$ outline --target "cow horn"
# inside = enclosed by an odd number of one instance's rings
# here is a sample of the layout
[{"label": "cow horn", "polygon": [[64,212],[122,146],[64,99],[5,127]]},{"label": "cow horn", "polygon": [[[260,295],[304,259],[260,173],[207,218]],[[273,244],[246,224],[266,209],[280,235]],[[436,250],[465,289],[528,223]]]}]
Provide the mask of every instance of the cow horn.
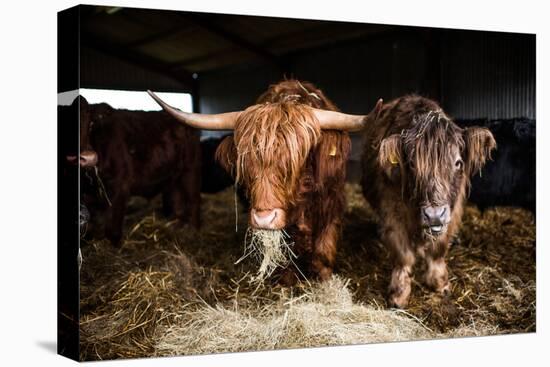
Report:
[{"label": "cow horn", "polygon": [[379,99],[372,112],[367,115],[354,115],[333,111],[314,109],[314,113],[320,124],[321,129],[327,129],[340,130],[352,132],[360,131],[366,126],[368,122],[376,119],[382,107],[383,100]]},{"label": "cow horn", "polygon": [[169,105],[159,98],[156,94],[149,90],[146,92],[168,113],[181,122],[194,128],[208,130],[233,130],[234,128],[235,122],[240,112],[233,112],[217,114],[208,114],[190,113],[184,112]]}]

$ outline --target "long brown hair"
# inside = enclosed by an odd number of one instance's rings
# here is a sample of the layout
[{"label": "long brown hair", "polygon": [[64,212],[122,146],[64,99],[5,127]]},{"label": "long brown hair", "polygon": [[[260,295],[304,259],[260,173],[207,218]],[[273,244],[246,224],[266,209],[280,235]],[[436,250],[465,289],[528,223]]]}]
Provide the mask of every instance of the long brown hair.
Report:
[{"label": "long brown hair", "polygon": [[[488,129],[477,127],[461,128],[432,101],[416,96],[406,96],[385,106],[385,118],[393,117],[393,123],[383,128],[389,130],[393,133],[373,145],[378,146],[377,164],[390,176],[393,169],[399,168],[403,195],[408,187],[412,196],[418,200],[433,204],[442,204],[461,192],[467,193],[470,185],[470,177],[479,170],[491,156],[491,151],[496,148],[496,142]],[[456,159],[462,159],[462,168],[457,170]],[[377,128],[375,123],[371,130],[373,134]]]},{"label": "long brown hair", "polygon": [[440,110],[436,110],[414,117],[411,128],[403,131],[402,136],[403,146],[409,165],[414,171],[414,194],[418,197],[428,200],[435,204],[441,204],[446,202],[450,193],[455,164],[455,160],[464,149],[464,141],[462,137],[462,129],[455,124]]},{"label": "long brown hair", "polygon": [[251,197],[261,197],[264,193],[258,191],[265,185],[250,185],[257,180],[267,180],[276,199],[283,203],[293,203],[295,199],[293,195],[302,169],[310,151],[317,143],[321,134],[319,123],[309,108],[301,103],[291,102],[269,103],[252,106],[241,113],[236,123],[234,140],[237,154],[235,174],[237,182],[251,188]]}]

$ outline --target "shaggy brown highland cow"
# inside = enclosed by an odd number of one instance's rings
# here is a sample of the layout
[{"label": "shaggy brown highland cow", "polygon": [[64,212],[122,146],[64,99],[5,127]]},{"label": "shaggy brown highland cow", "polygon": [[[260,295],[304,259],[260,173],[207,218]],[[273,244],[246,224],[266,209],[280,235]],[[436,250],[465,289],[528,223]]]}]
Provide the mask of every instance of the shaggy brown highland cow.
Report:
[{"label": "shaggy brown highland cow", "polygon": [[288,266],[279,279],[285,284],[293,284],[298,278],[299,273],[324,280],[331,276],[345,207],[344,187],[346,162],[350,149],[350,141],[347,131],[359,131],[369,122],[369,117],[348,115],[338,112],[334,104],[318,89],[310,83],[288,80],[271,86],[258,100],[256,104],[243,111],[214,115],[208,115],[185,113],[168,106],[151,92],[151,96],[169,113],[181,122],[197,128],[215,130],[234,130],[234,135],[226,138],[218,147],[217,157],[222,166],[235,177],[236,182],[244,188],[250,201],[249,224],[253,231],[285,231],[294,243],[292,250],[297,257],[296,266]]},{"label": "shaggy brown highland cow", "polygon": [[161,111],[133,111],[113,108],[106,103],[90,104],[81,96],[80,101],[80,152],[67,157],[68,161],[80,164],[82,175],[80,185],[83,203],[90,208],[92,215],[104,213],[106,221],[105,235],[115,246],[120,246],[123,235],[123,224],[127,205],[131,196],[137,195],[149,198],[161,193],[163,202],[163,211],[166,216],[174,216],[180,224],[189,224],[198,229],[200,225],[201,154],[200,138],[195,130],[175,123],[171,118]]},{"label": "shaggy brown highland cow", "polygon": [[426,269],[424,279],[427,285],[438,292],[448,292],[450,288],[445,257],[453,237],[459,229],[465,200],[469,189],[470,177],[480,171],[496,145],[493,135],[487,128],[473,127],[463,129],[458,126],[445,114],[437,103],[429,99],[414,95],[402,97],[383,105],[382,109],[365,128],[362,161],[363,174],[362,183],[364,196],[378,213],[381,218],[380,232],[383,241],[391,251],[394,264],[389,287],[389,305],[399,307],[406,307],[410,295],[412,270],[418,255],[426,260]]}]

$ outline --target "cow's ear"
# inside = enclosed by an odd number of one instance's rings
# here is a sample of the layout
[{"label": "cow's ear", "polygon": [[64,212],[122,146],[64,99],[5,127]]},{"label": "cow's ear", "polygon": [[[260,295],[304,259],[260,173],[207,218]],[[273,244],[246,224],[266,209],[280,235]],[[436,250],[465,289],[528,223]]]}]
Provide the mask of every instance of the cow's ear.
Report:
[{"label": "cow's ear", "polygon": [[403,166],[402,148],[401,141],[401,136],[398,134],[393,134],[386,138],[381,141],[378,154],[378,162],[384,171],[390,179],[394,176],[394,172],[400,172]]},{"label": "cow's ear", "polygon": [[79,96],[75,101],[76,103],[77,99],[79,104],[80,118],[83,119],[88,119],[90,118],[89,113],[90,115],[90,109],[89,104],[86,99],[82,96]]},{"label": "cow's ear", "polygon": [[233,136],[226,136],[219,145],[216,150],[215,158],[218,163],[231,175],[235,178],[235,165],[237,154],[236,148],[234,142]]},{"label": "cow's ear", "polygon": [[487,159],[491,159],[491,153],[497,146],[495,139],[489,129],[480,127],[471,127],[465,129],[463,134],[465,143],[465,156],[466,168],[469,175],[473,175],[479,172],[486,162]]},{"label": "cow's ear", "polygon": [[[79,95],[77,99],[79,102],[81,111],[83,109],[87,110],[89,105],[89,104],[85,98],[83,96]],[[75,101],[76,103],[76,100]]]}]

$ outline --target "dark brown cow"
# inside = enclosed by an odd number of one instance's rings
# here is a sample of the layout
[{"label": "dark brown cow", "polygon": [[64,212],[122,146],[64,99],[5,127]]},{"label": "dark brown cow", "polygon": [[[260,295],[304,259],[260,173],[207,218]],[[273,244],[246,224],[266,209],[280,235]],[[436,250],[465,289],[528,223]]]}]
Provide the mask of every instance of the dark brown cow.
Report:
[{"label": "dark brown cow", "polygon": [[392,251],[394,266],[389,287],[389,302],[391,306],[403,307],[407,305],[411,289],[411,274],[417,255],[425,258],[427,267],[424,280],[429,287],[439,292],[447,292],[450,288],[445,258],[451,239],[457,232],[460,226],[464,203],[469,187],[470,177],[480,171],[496,144],[492,135],[488,129],[476,127],[462,129],[447,116],[436,102],[416,95],[401,97],[384,105],[375,121],[367,126],[364,132],[364,149],[362,157],[363,176],[362,183],[364,196],[381,216],[381,238]]},{"label": "dark brown cow", "polygon": [[[80,166],[84,173],[82,181],[84,194],[90,192],[85,185],[92,184],[91,195],[86,196],[87,201],[98,198],[97,192],[103,190],[101,184],[105,186],[106,197],[101,198],[103,207],[107,207],[105,234],[114,244],[118,244],[121,238],[123,221],[128,199],[132,195],[151,197],[161,193],[163,197],[163,209],[166,215],[173,215],[182,223],[189,223],[197,229],[200,224],[200,194],[201,164],[199,135],[197,130],[175,123],[173,119],[162,111],[145,112],[114,109],[106,104],[89,104],[82,98],[80,109],[81,123],[81,139]],[[96,166],[101,183],[97,180],[93,171]],[[111,206],[106,205],[109,199]]]},{"label": "dark brown cow", "polygon": [[[252,229],[275,230],[285,229],[295,243],[293,250],[297,253],[300,270],[304,275],[326,279],[332,274],[345,205],[344,188],[346,162],[350,149],[350,141],[347,131],[359,131],[368,121],[368,117],[347,115],[336,111],[335,105],[327,99],[323,93],[310,83],[288,80],[271,86],[258,100],[256,104],[243,111],[214,115],[204,115],[184,113],[167,105],[152,93],[152,97],[169,113],[184,123],[202,129],[234,130],[234,136],[225,138],[217,151],[218,160],[226,170],[234,175],[238,183],[244,187],[250,200],[249,224]],[[286,284],[292,284],[298,279],[294,268],[289,267],[280,280]]]}]

